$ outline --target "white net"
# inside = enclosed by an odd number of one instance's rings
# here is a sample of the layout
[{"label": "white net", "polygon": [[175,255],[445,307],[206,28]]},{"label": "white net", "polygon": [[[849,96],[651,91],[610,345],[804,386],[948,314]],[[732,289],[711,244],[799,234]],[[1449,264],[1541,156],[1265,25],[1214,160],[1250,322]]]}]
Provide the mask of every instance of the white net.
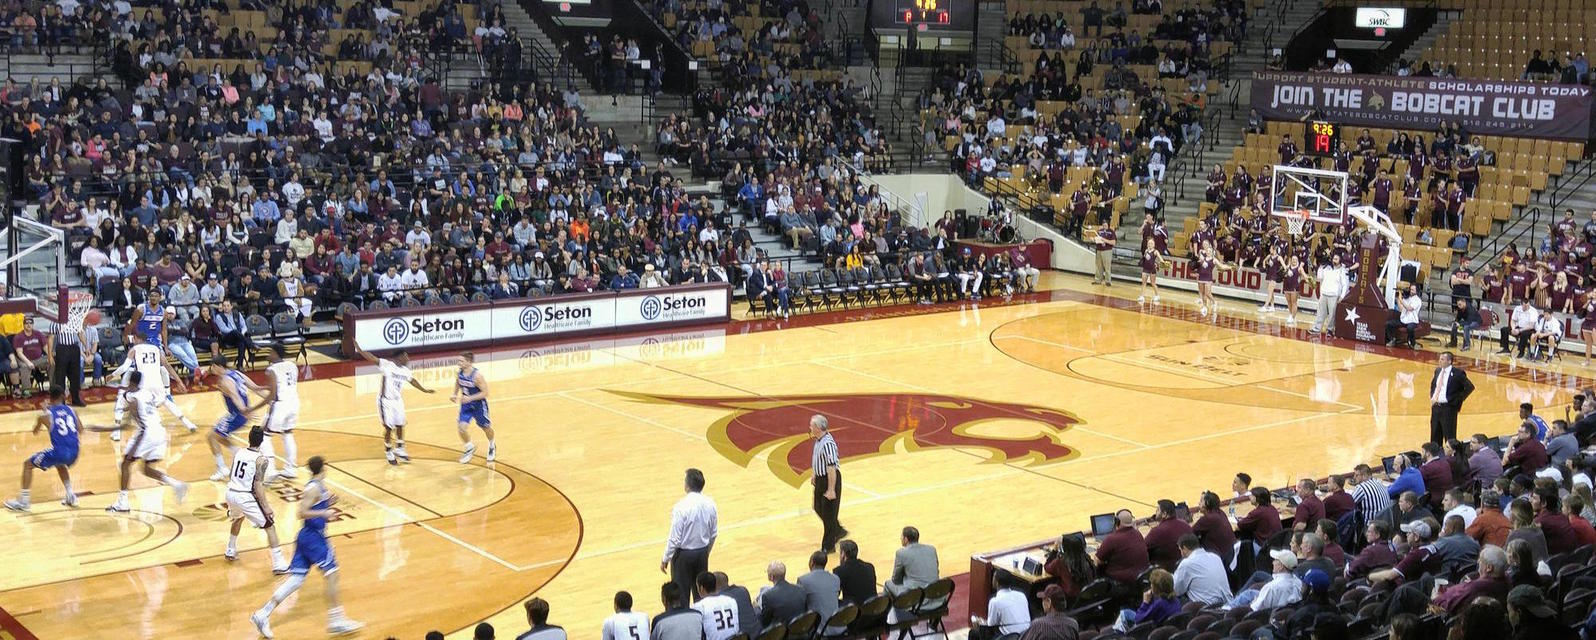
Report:
[{"label": "white net", "polygon": [[[88,291],[68,290],[65,297],[66,311],[65,331],[79,331],[84,325],[86,316],[94,307],[94,295]],[[40,297],[37,307],[41,330],[53,333],[57,326],[61,308],[61,300],[59,296],[53,299]]]},{"label": "white net", "polygon": [[1289,234],[1295,237],[1300,237],[1304,230],[1309,219],[1309,212],[1305,210],[1288,210],[1275,213],[1276,217],[1281,219]]}]

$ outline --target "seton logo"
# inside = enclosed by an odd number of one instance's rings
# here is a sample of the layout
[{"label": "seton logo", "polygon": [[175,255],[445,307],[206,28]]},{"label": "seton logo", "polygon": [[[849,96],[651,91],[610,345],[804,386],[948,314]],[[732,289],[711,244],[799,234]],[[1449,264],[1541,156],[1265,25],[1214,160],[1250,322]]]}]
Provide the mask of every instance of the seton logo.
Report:
[{"label": "seton logo", "polygon": [[529,333],[536,332],[540,327],[542,323],[542,315],[538,307],[534,306],[529,306],[522,309],[519,318],[519,323],[522,329]]},{"label": "seton logo", "polygon": [[[1073,414],[1043,407],[932,394],[840,394],[836,395],[695,397],[659,395],[609,390],[613,394],[641,402],[725,409],[731,412],[711,426],[707,435],[712,446],[728,459],[745,466],[767,448],[769,469],[792,486],[800,486],[809,474],[813,441],[808,438],[808,421],[816,413],[827,416],[843,461],[893,453],[901,441],[908,450],[944,447],[975,447],[990,451],[988,462],[1024,461],[1035,464],[1074,457],[1078,451],[1058,443],[1058,435],[1082,421]],[[971,426],[989,420],[1023,420],[1043,424],[1041,433],[1015,439],[972,434]]]},{"label": "seton logo", "polygon": [[401,318],[392,318],[384,325],[382,333],[383,338],[391,345],[399,345],[406,341],[410,333],[410,327],[408,322]]}]

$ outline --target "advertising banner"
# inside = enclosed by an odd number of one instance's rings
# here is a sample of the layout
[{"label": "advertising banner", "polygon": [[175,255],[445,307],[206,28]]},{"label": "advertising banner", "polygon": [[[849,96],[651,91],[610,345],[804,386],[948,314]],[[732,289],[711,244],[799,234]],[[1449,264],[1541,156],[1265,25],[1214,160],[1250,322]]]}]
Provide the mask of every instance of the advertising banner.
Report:
[{"label": "advertising banner", "polygon": [[1301,120],[1311,116],[1349,126],[1435,130],[1441,121],[1459,124],[1472,134],[1580,140],[1589,138],[1592,101],[1590,86],[1439,78],[1298,72],[1254,71],[1250,106],[1268,120]]},{"label": "advertising banner", "polygon": [[346,313],[344,320],[344,343],[346,355],[352,355],[355,348],[373,352],[510,344],[564,337],[728,321],[730,316],[731,290],[727,284],[714,284],[538,298],[519,298],[477,303],[400,308]]}]

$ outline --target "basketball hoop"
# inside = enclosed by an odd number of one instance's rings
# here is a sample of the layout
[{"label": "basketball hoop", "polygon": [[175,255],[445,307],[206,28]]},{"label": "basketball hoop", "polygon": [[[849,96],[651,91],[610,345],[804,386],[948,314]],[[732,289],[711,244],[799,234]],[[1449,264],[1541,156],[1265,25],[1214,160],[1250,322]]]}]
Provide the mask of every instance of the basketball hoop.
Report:
[{"label": "basketball hoop", "polygon": [[1289,233],[1294,237],[1300,237],[1310,217],[1310,211],[1299,209],[1287,209],[1272,212],[1273,215],[1282,219]]},{"label": "basketball hoop", "polygon": [[70,330],[82,329],[86,315],[95,307],[95,296],[89,291],[67,289],[65,299],[66,305],[64,316],[62,312],[60,295],[54,300],[40,299],[37,304],[39,316],[46,321],[43,325],[43,329],[51,329],[63,323]]}]

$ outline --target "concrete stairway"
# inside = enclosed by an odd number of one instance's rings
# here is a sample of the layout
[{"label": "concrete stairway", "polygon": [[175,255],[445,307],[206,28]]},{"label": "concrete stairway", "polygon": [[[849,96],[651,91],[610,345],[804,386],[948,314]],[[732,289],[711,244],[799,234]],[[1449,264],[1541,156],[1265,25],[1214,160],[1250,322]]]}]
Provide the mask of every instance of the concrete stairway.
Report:
[{"label": "concrete stairway", "polygon": [[982,2],[978,3],[976,38],[976,63],[980,69],[999,69],[1002,63],[1002,45],[1008,32],[1006,6],[1005,2]]},{"label": "concrete stairway", "polygon": [[1451,23],[1461,17],[1461,11],[1438,11],[1435,23],[1407,48],[1398,55],[1398,59],[1414,60],[1433,45],[1444,34],[1449,30]]},{"label": "concrete stairway", "polygon": [[[539,48],[557,61],[561,61],[562,48],[541,28],[517,1],[503,4],[503,10],[507,27],[515,28],[525,43],[528,49]],[[576,80],[579,91],[585,94],[593,93],[593,88],[587,80],[568,66],[561,69],[539,69],[540,74],[560,80],[569,79]]]}]

